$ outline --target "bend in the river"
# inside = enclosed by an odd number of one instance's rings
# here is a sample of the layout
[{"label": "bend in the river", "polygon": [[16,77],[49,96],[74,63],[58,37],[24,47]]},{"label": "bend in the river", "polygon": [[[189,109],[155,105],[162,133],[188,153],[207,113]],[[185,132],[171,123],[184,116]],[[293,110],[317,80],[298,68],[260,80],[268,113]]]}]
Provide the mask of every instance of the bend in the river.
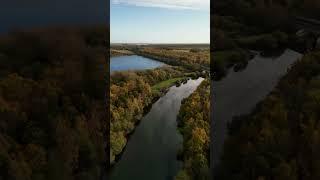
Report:
[{"label": "bend in the river", "polygon": [[182,142],[183,140],[177,129],[177,116],[181,105],[181,101],[192,93],[204,79],[199,77],[197,80],[190,80],[178,87],[172,86],[166,94],[153,104],[151,109],[148,114],[145,115],[131,137],[123,154],[120,160],[112,170],[110,180],[125,180],[129,179],[150,180],[172,180],[179,170],[180,170],[182,163],[177,160],[177,154],[179,149],[182,148]]},{"label": "bend in the river", "polygon": [[253,109],[255,105],[271,92],[276,85],[278,81],[286,72],[291,65],[302,56],[300,53],[287,49],[283,54],[275,58],[268,58],[257,55],[251,60],[243,71],[237,72],[230,71],[227,76],[220,81],[213,82],[213,88],[211,89],[213,92],[213,112],[212,131],[213,131],[211,139],[213,140],[211,146],[212,154],[211,161],[214,166],[218,163],[222,152],[225,138],[227,134],[227,123],[231,121],[234,116],[236,116],[249,113]]}]

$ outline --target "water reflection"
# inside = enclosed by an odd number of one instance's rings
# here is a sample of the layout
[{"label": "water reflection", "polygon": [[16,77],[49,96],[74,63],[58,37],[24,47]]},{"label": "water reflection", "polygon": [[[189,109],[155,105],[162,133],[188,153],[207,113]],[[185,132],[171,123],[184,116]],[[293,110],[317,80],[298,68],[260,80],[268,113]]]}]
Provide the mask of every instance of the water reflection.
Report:
[{"label": "water reflection", "polygon": [[124,56],[114,57],[110,59],[110,72],[116,71],[133,70],[137,70],[152,69],[165,65],[164,63],[147,58],[140,56],[134,55],[130,55],[132,56]]},{"label": "water reflection", "polygon": [[214,81],[212,91],[214,100],[212,101],[213,107],[212,137],[212,153],[213,153],[211,162],[215,164],[217,163],[221,154],[225,137],[227,133],[227,123],[231,121],[234,116],[249,113],[259,101],[263,99],[276,85],[280,77],[284,75],[289,67],[298,59],[302,56],[300,53],[287,49],[279,57],[264,57],[260,55],[257,55],[250,61],[245,69],[239,72],[234,72],[233,70],[229,70],[228,74],[220,81]]},{"label": "water reflection", "polygon": [[177,155],[178,149],[182,147],[182,137],[177,130],[177,115],[179,111],[182,99],[188,97],[204,79],[200,78],[196,80],[188,80],[188,82],[178,87],[172,86],[165,96],[161,97],[156,103],[154,103],[150,111],[142,120],[140,125],[136,129],[134,133],[131,137],[123,154],[119,162],[117,163],[112,171],[111,180],[125,180],[129,179],[146,180],[164,180],[168,179],[172,180],[173,178],[181,167],[182,163],[177,160]]}]

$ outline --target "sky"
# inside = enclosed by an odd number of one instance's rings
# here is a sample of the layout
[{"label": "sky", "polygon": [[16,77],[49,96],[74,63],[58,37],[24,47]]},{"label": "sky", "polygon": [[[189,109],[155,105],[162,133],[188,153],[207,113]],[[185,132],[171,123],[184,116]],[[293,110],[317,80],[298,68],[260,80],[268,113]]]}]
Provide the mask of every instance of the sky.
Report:
[{"label": "sky", "polygon": [[88,25],[105,24],[109,25],[109,1],[103,0],[27,0],[2,0],[0,7],[0,33],[5,33],[13,29],[35,28],[39,27],[73,25],[82,25],[86,26]]},{"label": "sky", "polygon": [[110,28],[111,34],[110,33],[111,43],[210,43],[210,0],[110,0]]}]

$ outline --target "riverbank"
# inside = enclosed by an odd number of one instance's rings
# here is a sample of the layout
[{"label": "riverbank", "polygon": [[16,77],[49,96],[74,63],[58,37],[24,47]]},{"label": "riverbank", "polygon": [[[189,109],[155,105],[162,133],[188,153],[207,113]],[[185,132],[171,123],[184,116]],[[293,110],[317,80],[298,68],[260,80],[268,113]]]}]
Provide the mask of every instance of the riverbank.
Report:
[{"label": "riverbank", "polygon": [[[177,160],[176,155],[182,145],[182,138],[180,134],[177,130],[177,116],[181,105],[181,101],[192,93],[203,80],[203,78],[199,78],[195,80],[190,79],[185,83],[180,85],[179,87],[175,86],[171,86],[165,95],[158,99],[152,106],[150,110],[142,119],[141,123],[136,128],[129,141],[120,161],[114,167],[110,175],[110,179],[114,180],[133,179],[149,180],[150,179],[160,180],[167,179],[173,179],[181,167],[181,162]],[[153,162],[151,167],[149,162]]]},{"label": "riverbank", "polygon": [[229,136],[226,141],[225,149],[223,157],[216,175],[216,179],[238,179],[235,177],[251,178],[255,179],[259,178],[270,179],[299,179],[317,178],[320,169],[317,151],[320,143],[319,138],[319,121],[320,117],[318,111],[320,107],[319,101],[320,83],[319,74],[320,76],[320,51],[309,53],[294,64],[287,74],[279,82],[269,95],[260,102],[250,113],[243,115],[237,117],[237,120],[231,123]]},{"label": "riverbank", "polygon": [[163,67],[152,70],[120,72],[116,72],[111,75],[111,86],[110,90],[111,108],[111,136],[110,140],[111,148],[111,159],[110,164],[114,164],[120,157],[127,143],[130,136],[139,123],[143,116],[155,101],[165,94],[170,87],[174,85],[179,85],[184,82],[190,77],[200,76],[201,73],[191,73],[180,67]]},{"label": "riverbank", "polygon": [[221,12],[223,15],[216,14],[213,16],[214,28],[213,30],[216,35],[213,40],[213,56],[212,71],[214,75],[214,80],[220,80],[225,77],[230,67],[234,67],[234,71],[238,71],[244,69],[250,60],[255,54],[251,54],[251,50],[257,51],[266,57],[274,57],[282,53],[285,48],[291,48],[299,52],[305,52],[305,41],[297,36],[296,33],[290,23],[285,19],[279,19],[279,21],[283,21],[283,23],[274,22],[276,28],[262,28],[256,25],[261,23],[251,24],[240,17],[244,15],[236,16],[228,16]]},{"label": "riverbank", "polygon": [[[136,128],[141,122],[141,118],[147,114],[150,110],[153,104],[160,98],[168,92],[169,88],[175,85],[176,86],[180,86],[181,83],[185,82],[186,79],[188,79],[188,77],[177,77],[179,78],[175,78],[159,82],[159,83],[153,86],[152,87],[152,97],[149,98],[153,99],[147,104],[143,107],[142,106],[143,111],[141,114],[137,115],[137,118],[135,122],[134,127],[125,137],[127,142],[130,140],[131,135],[135,132]],[[111,168],[119,161],[123,153],[126,149],[127,143],[126,143],[120,153],[116,155],[115,156],[114,162],[111,162]]]},{"label": "riverbank", "polygon": [[[180,50],[178,51],[174,49],[167,50],[166,48],[162,48],[154,50],[163,55],[162,50],[166,51],[170,51],[171,55],[177,54],[176,59],[169,61],[176,66],[166,66],[152,70],[120,72],[115,71],[115,72],[111,74],[111,91],[115,94],[111,96],[111,139],[111,150],[112,148],[110,164],[113,164],[113,160],[119,159],[118,153],[120,155],[128,140],[126,136],[131,134],[133,130],[139,122],[143,115],[144,108],[150,105],[156,97],[160,97],[165,94],[167,89],[174,84],[178,85],[185,81],[189,77],[193,78],[203,76],[208,76],[208,71],[205,71],[202,66],[196,71],[192,71],[195,69],[187,69],[192,65],[182,65],[179,61],[179,57],[183,57],[181,62],[186,59],[185,55],[187,52],[188,58],[188,62],[192,60],[196,62],[205,61],[201,59],[210,55],[208,50],[197,50],[192,49],[186,50]],[[144,47],[138,50],[133,48],[123,47],[118,47],[122,50],[133,52],[138,55],[150,58],[149,55],[136,53],[151,47]],[[209,63],[209,59],[207,59],[205,63]],[[161,59],[163,56],[156,56]]]},{"label": "riverbank", "polygon": [[201,71],[206,70],[204,71],[209,71],[210,63],[210,58],[209,45],[197,46],[198,45],[190,46],[185,45],[169,46],[155,46],[151,45],[141,46],[124,46],[120,47],[131,52],[137,55],[148,58],[156,60],[170,65],[177,66],[181,66],[190,70]]},{"label": "riverbank", "polygon": [[136,51],[137,54],[161,61],[171,65],[177,66],[181,66],[193,71],[200,71],[204,70],[209,71],[210,63],[210,54],[209,50],[201,50],[195,51],[197,50],[181,51],[176,51],[175,49],[153,48],[143,48]]},{"label": "riverbank", "polygon": [[[225,180],[252,179],[318,179],[320,170],[318,154],[319,148],[319,83],[319,52],[308,55],[294,63],[292,68],[285,64],[290,56],[284,56],[284,61],[277,58],[269,58],[274,63],[267,63],[249,61],[246,69],[237,73],[229,71],[227,76],[215,83],[213,92],[215,96],[214,107],[214,113],[213,137],[213,149],[214,157],[212,161],[214,166],[214,179]],[[298,37],[299,30],[307,28],[307,24],[297,26],[296,22],[292,22],[292,17],[310,15],[319,17],[315,11],[319,5],[318,3],[303,1],[288,2],[278,1],[258,1],[236,0],[232,1],[216,0],[214,10],[215,15],[219,15],[214,19],[214,52],[231,50],[238,47],[245,49],[252,49],[258,47],[263,56],[268,55],[284,47],[288,47],[303,54],[311,48],[315,39],[313,33]],[[228,134],[225,143],[222,134]],[[229,124],[228,128],[224,133],[225,124]],[[276,61],[283,61],[275,66]],[[285,71],[290,67],[289,74]],[[263,100],[258,106],[254,105]],[[296,60],[292,56],[290,60]],[[283,45],[279,46],[281,40]],[[275,34],[275,30],[280,33]],[[221,144],[225,145],[220,148]]]},{"label": "riverbank", "polygon": [[134,54],[133,52],[126,49],[117,49],[111,48],[110,51],[110,55],[111,59],[113,57],[125,56],[134,55]]},{"label": "riverbank", "polygon": [[190,96],[186,98],[182,101],[178,116],[178,131],[182,134],[183,138],[183,147],[181,151],[178,155],[183,162],[183,166],[175,178],[176,180],[195,179],[209,180],[210,178],[210,121],[210,79],[205,79]]},{"label": "riverbank", "polygon": [[[153,104],[157,101],[168,92],[169,88],[173,86],[179,86],[182,84],[186,83],[186,80],[190,79],[187,77],[178,77],[180,78],[175,78],[160,82],[152,87],[154,94],[151,102],[142,109],[144,109],[140,119],[134,124],[135,128],[128,134],[127,133],[126,138],[127,142],[130,140],[131,136],[135,133],[136,129],[140,124],[141,122],[141,118],[147,114],[150,110],[151,109]],[[111,166],[110,167],[107,171],[108,176],[110,176],[110,174],[112,171],[114,167],[121,158],[127,147],[127,143],[126,144],[121,152],[115,156],[115,159],[113,163],[109,165]]]},{"label": "riverbank", "polygon": [[300,53],[287,49],[281,56],[269,58],[262,56],[258,54],[251,60],[243,71],[235,72],[231,70],[226,77],[219,81],[213,81],[214,85],[212,93],[215,100],[212,105],[215,107],[213,111],[213,119],[216,119],[220,121],[214,121],[213,130],[213,139],[214,139],[212,147],[216,147],[213,150],[213,159],[212,161],[214,166],[218,163],[224,151],[223,147],[226,136],[227,138],[228,129],[227,127],[229,122],[233,121],[233,117],[245,113],[249,113],[256,104],[260,101],[268,94],[269,94],[276,85],[280,78],[286,74],[288,68],[302,56]]}]

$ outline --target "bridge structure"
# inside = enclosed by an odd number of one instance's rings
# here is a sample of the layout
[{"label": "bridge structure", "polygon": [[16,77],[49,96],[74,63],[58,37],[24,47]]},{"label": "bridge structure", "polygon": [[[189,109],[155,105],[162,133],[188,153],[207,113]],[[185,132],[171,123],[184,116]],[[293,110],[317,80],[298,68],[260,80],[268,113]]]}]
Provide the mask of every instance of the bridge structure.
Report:
[{"label": "bridge structure", "polygon": [[304,38],[306,38],[306,45],[307,45],[309,49],[320,49],[320,21],[318,20],[313,19],[309,18],[295,16],[294,18],[293,16],[293,24],[297,31],[296,35],[299,37]]}]

